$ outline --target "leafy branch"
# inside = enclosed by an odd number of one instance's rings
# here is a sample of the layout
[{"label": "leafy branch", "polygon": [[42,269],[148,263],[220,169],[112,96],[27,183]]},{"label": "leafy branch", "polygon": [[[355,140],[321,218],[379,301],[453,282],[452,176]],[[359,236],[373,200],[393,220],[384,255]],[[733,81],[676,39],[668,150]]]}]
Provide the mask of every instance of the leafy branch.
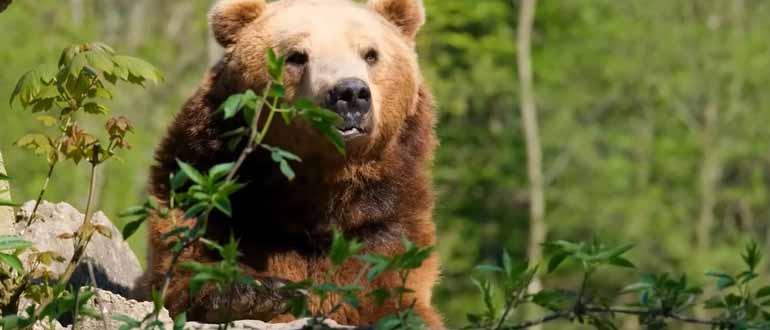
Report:
[{"label": "leafy branch", "polygon": [[302,117],[327,136],[340,153],[344,153],[344,142],[340,132],[334,127],[341,119],[334,113],[305,100],[297,100],[292,103],[286,102],[283,81],[285,59],[270,49],[266,55],[269,77],[262,94],[258,95],[252,90],[232,95],[222,103],[217,112],[225,120],[231,120],[240,115],[246,125],[225,133],[222,137],[228,139],[228,145],[233,151],[242,148],[234,162],[218,164],[203,172],[182,160],[178,160],[179,171],[170,176],[170,198],[162,206],[150,198],[144,205],[129,209],[121,215],[131,220],[124,229],[124,237],[129,238],[152,214],[181,224],[180,218],[194,220],[191,226],[178,225],[161,238],[172,241],[172,260],[164,275],[164,280],[159,292],[154,293],[156,308],[154,314],[141,321],[121,319],[130,329],[137,328],[148,322],[145,328],[158,325],[158,314],[165,302],[170,282],[179,263],[182,252],[201,241],[210,248],[219,251],[223,258],[223,263],[213,266],[187,262],[183,267],[194,272],[191,293],[196,294],[203,284],[211,282],[221,291],[231,292],[230,288],[237,283],[260,286],[259,282],[250,279],[239,270],[236,263],[237,251],[235,241],[223,246],[204,238],[212,212],[218,212],[230,218],[233,214],[230,196],[245,186],[237,181],[238,172],[246,161],[259,147],[271,153],[271,159],[278,164],[281,172],[291,181],[296,176],[290,165],[289,161],[301,161],[299,157],[287,151],[263,143],[277,114],[281,115],[287,124],[297,117]]},{"label": "leafy branch", "polygon": [[[494,303],[492,286],[488,280],[476,280],[486,309],[484,314],[468,314],[469,325],[464,329],[525,329],[556,321],[566,321],[592,325],[596,329],[618,329],[613,321],[617,315],[629,315],[637,317],[643,329],[667,329],[670,322],[677,322],[705,326],[721,330],[752,329],[770,329],[770,285],[754,291],[751,285],[759,276],[757,269],[761,256],[756,243],[748,244],[742,256],[747,269],[735,275],[719,272],[710,272],[705,275],[716,279],[716,289],[723,293],[703,301],[703,308],[719,312],[715,318],[703,319],[687,315],[688,311],[699,305],[698,298],[704,293],[701,288],[688,282],[686,277],[673,278],[669,274],[645,275],[639,282],[626,286],[619,294],[637,294],[637,302],[623,306],[611,306],[606,303],[607,299],[591,295],[591,280],[597,271],[606,266],[634,268],[633,264],[624,255],[633,247],[630,245],[608,248],[595,241],[591,243],[574,243],[563,240],[544,244],[553,253],[547,265],[549,273],[555,271],[564,261],[571,260],[582,266],[583,279],[577,292],[546,290],[533,294],[526,294],[526,289],[537,267],[513,266],[507,253],[503,253],[503,267],[492,265],[479,266],[478,270],[488,273],[501,274],[503,279],[502,291],[505,295],[503,313],[499,313]],[[509,319],[511,312],[523,304],[535,304],[553,312],[536,319],[515,323]]]},{"label": "leafy branch", "polygon": [[[53,287],[49,287],[46,281],[42,290],[39,285],[30,285],[33,276],[25,272],[17,258],[1,257],[0,261],[14,269],[18,285],[10,289],[14,298],[2,305],[4,325],[25,327],[45,318],[54,319],[73,306],[77,315],[89,311],[83,304],[88,300],[92,292],[75,290],[72,294],[66,287],[94,234],[98,233],[110,238],[112,233],[107,227],[92,223],[97,167],[114,157],[118,150],[129,148],[126,137],[133,129],[129,121],[123,116],[106,119],[104,126],[106,140],[85,131],[77,120],[77,115],[106,115],[110,111],[102,102],[113,98],[112,88],[119,81],[142,86],[148,81],[157,83],[163,79],[158,70],[143,60],[118,54],[110,47],[101,43],[88,43],[68,47],[62,51],[57,65],[44,65],[28,72],[20,78],[10,97],[10,105],[18,104],[33,113],[45,129],[56,131],[53,135],[38,133],[26,135],[16,141],[15,145],[46,157],[48,164],[48,171],[33,208],[27,219],[27,227],[37,219],[37,212],[58,163],[62,160],[70,160],[76,164],[86,159],[90,165],[89,191],[83,223],[76,232],[62,234],[59,239],[73,239],[74,253]],[[40,294],[34,294],[37,305],[31,305],[25,318],[14,315],[18,308],[18,297],[30,290]],[[44,264],[64,259],[51,252],[36,253],[36,258]],[[30,273],[41,275],[34,268]]]}]

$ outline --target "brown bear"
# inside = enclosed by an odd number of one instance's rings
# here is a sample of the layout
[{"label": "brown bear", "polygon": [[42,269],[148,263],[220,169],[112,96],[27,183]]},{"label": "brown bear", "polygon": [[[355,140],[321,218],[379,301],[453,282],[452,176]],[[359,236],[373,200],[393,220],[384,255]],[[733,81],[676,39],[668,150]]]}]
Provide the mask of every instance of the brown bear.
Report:
[{"label": "brown bear", "polygon": [[[302,158],[302,162],[293,165],[297,177],[289,182],[264,150],[253,152],[239,172],[239,180],[249,185],[232,196],[233,214],[231,219],[216,214],[209,222],[207,239],[225,241],[234,234],[243,256],[239,261],[248,274],[269,286],[312,278],[320,283],[330,264],[328,254],[333,228],[339,228],[347,238],[355,238],[364,244],[363,253],[395,254],[403,251],[402,236],[423,247],[436,244],[433,216],[434,195],[429,171],[435,144],[433,99],[419,71],[414,39],[426,18],[422,0],[371,0],[364,5],[348,0],[285,0],[268,3],[263,0],[224,0],[215,5],[210,14],[212,33],[225,50],[223,57],[208,73],[199,89],[176,117],[156,153],[157,162],[151,169],[151,193],[161,201],[169,199],[169,175],[178,171],[177,158],[203,170],[215,164],[234,161],[240,153],[231,151],[222,135],[230,128],[217,110],[228,96],[249,89],[260,92],[269,80],[265,55],[270,47],[287,59],[284,76],[287,100],[306,98],[338,113],[344,120],[337,126],[346,141],[346,155],[336,152],[332,144],[302,119],[287,125],[279,120],[270,129],[264,143],[289,150]],[[189,320],[220,322],[227,307],[234,319],[260,319],[274,322],[292,320],[261,289],[237,287],[237,298],[226,304],[229,293],[221,293],[214,287],[204,287],[198,295],[189,295],[190,272],[176,270],[170,283],[166,305],[173,314],[187,311]],[[414,309],[432,330],[443,328],[442,318],[431,304],[432,289],[439,276],[438,258],[434,255],[410,275],[407,286],[414,291],[399,305],[414,304]],[[169,243],[161,237],[174,226],[169,220],[151,219],[148,279],[144,287],[160,287],[173,258]],[[368,325],[396,311],[396,297],[380,305],[362,293],[360,307],[345,306],[330,316],[341,324]],[[352,283],[365,265],[355,258],[343,267],[332,280],[340,285]],[[182,253],[180,261],[217,262],[217,254],[198,244]],[[398,274],[386,273],[364,289],[399,286]],[[311,311],[327,310],[330,306],[320,306],[314,299],[310,304]]]}]

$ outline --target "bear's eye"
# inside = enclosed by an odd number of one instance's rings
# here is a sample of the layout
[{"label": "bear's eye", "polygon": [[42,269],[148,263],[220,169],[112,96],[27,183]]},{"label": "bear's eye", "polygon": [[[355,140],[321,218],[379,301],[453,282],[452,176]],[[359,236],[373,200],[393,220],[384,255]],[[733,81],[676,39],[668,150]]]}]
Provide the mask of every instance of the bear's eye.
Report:
[{"label": "bear's eye", "polygon": [[307,64],[309,59],[307,54],[306,53],[296,52],[292,52],[287,58],[286,62],[291,65],[298,66],[302,66],[306,64]]},{"label": "bear's eye", "polygon": [[367,63],[371,65],[372,65],[378,62],[379,58],[379,53],[374,49],[370,49],[365,53],[364,58]]}]

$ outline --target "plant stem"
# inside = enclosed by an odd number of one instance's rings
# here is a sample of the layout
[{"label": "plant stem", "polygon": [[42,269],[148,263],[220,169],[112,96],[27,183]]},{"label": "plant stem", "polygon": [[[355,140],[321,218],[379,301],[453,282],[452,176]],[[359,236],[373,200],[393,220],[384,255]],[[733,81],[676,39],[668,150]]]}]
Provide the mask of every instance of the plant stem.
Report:
[{"label": "plant stem", "polygon": [[[618,314],[634,315],[639,316],[652,314],[684,323],[713,326],[720,326],[729,325],[729,322],[718,320],[707,320],[691,317],[656,309],[650,310],[636,309],[620,307],[607,307],[583,306],[583,313]],[[559,311],[545,316],[539,319],[527,321],[508,327],[502,328],[507,330],[522,329],[526,329],[546,323],[564,319],[571,319],[576,316],[575,312],[567,311]]]},{"label": "plant stem", "polygon": [[[105,306],[103,302],[99,296],[99,292],[94,292],[94,298],[99,308],[100,313],[102,317],[103,325],[105,329],[109,329],[109,325],[107,315],[107,311],[105,310]],[[98,286],[92,262],[88,259],[87,263],[89,275],[92,285],[93,289],[98,289]]]},{"label": "plant stem", "polygon": [[509,313],[518,307],[523,295],[527,289],[527,287],[525,287],[513,294],[513,298],[506,298],[506,300],[510,299],[510,301],[507,301],[506,308],[497,325],[495,329],[498,330],[502,329],[504,323],[508,317]]},{"label": "plant stem", "polygon": [[74,293],[74,300],[75,302],[73,319],[72,330],[77,330],[78,324],[79,305],[78,303],[80,290],[78,288]]},{"label": "plant stem", "polygon": [[[265,103],[265,97],[259,99],[260,100],[255,109],[255,115],[250,125],[250,136],[246,147],[239,156],[233,168],[227,177],[227,181],[232,181],[240,168],[248,157],[254,150],[256,146],[260,144],[263,138],[263,134],[259,133],[258,124],[261,113]],[[272,86],[272,81],[269,80],[262,95],[266,96]],[[275,110],[271,109],[271,113]]]},{"label": "plant stem", "polygon": [[572,314],[571,312],[559,312],[557,313],[553,313],[539,319],[530,321],[523,322],[523,323],[506,328],[511,330],[518,329],[527,329],[531,327],[558,320],[563,319],[569,318]]},{"label": "plant stem", "polygon": [[[92,163],[90,179],[90,185],[83,224],[76,235],[76,245],[74,254],[63,274],[59,280],[59,284],[65,285],[68,282],[78,265],[80,260],[85,253],[86,248],[92,237],[94,232],[92,228],[93,224],[91,223],[93,202],[93,196],[96,184],[96,171],[97,163]],[[84,230],[84,228],[88,228],[90,230]]]},{"label": "plant stem", "polygon": [[32,211],[27,221],[27,228],[33,223],[40,205],[46,192],[54,171],[55,167],[58,163],[59,155],[60,150],[62,146],[64,137],[66,137],[66,129],[70,126],[72,118],[71,116],[67,116],[62,133],[59,138],[55,147],[54,151],[56,155],[50,163],[46,177],[39,193]]},{"label": "plant stem", "polygon": [[[43,184],[39,193],[32,211],[27,221],[27,228],[33,223],[37,213],[39,207],[45,194],[56,165],[58,160],[54,159],[49,165],[48,171]],[[56,151],[58,153],[58,147]]]},{"label": "plant stem", "polygon": [[[96,184],[96,169],[99,164],[98,160],[99,148],[95,147],[93,151],[91,162],[90,180],[88,197],[85,211],[83,224],[78,230],[75,235],[75,249],[73,255],[61,276],[59,277],[58,284],[62,286],[66,286],[82,258],[95,230],[91,221],[92,216],[91,211],[93,204],[93,197]],[[46,297],[41,303],[39,307],[34,314],[35,317],[39,316],[43,309],[52,302],[53,297]]]}]

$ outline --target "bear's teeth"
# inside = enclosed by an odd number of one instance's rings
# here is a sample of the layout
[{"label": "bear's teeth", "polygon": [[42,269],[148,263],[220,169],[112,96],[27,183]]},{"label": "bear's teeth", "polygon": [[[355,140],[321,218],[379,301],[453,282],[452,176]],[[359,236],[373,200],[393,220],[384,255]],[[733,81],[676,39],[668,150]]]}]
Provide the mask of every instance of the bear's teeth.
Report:
[{"label": "bear's teeth", "polygon": [[360,133],[360,130],[357,128],[353,127],[353,128],[340,129],[342,135],[352,135]]}]

